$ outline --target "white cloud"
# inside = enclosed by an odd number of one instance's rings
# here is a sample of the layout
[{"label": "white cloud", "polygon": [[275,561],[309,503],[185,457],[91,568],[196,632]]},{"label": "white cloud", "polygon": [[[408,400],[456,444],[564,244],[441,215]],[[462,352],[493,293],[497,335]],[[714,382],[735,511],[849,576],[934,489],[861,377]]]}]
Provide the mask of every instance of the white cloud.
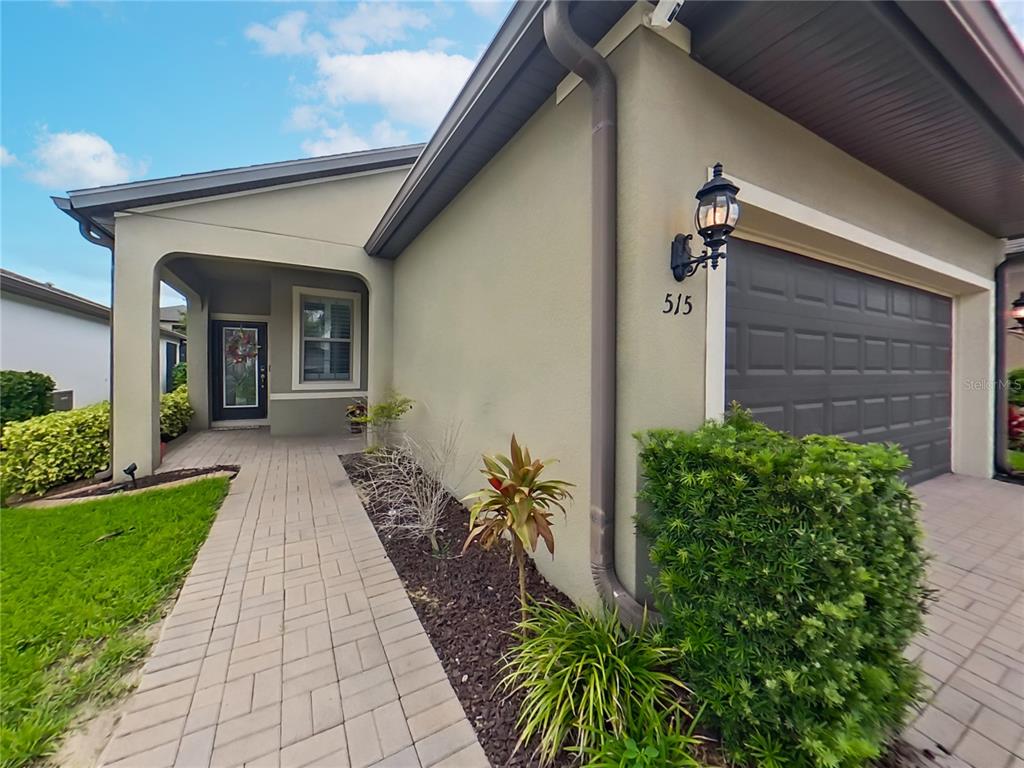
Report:
[{"label": "white cloud", "polygon": [[361,2],[348,15],[327,22],[327,33],[307,29],[309,15],[303,11],[293,11],[279,17],[268,24],[252,23],[245,30],[246,37],[257,43],[264,54],[292,56],[343,52],[362,53],[370,46],[388,45],[405,39],[410,30],[424,29],[431,24],[430,17],[419,10],[393,4]]},{"label": "white cloud", "polygon": [[304,104],[294,107],[286,123],[286,128],[289,130],[306,132],[321,129],[326,126],[326,122],[323,116],[323,109],[322,105],[314,104]]},{"label": "white cloud", "polygon": [[456,45],[456,41],[445,37],[434,37],[428,43],[428,49],[436,51],[444,51]]},{"label": "white cloud", "polygon": [[504,0],[469,0],[469,4],[472,10],[477,14],[486,18],[494,18],[506,10],[508,3]]},{"label": "white cloud", "polygon": [[396,50],[368,55],[341,54],[332,56],[322,56],[317,60],[322,93],[333,106],[348,103],[375,104],[383,108],[389,119],[432,128],[438,123],[473,68],[474,63],[464,56],[435,51]]},{"label": "white cloud", "polygon": [[302,11],[293,11],[282,16],[275,20],[270,26],[257,23],[250,24],[245,31],[246,37],[258,43],[265,55],[294,55],[307,53],[309,49],[304,32],[308,14]]},{"label": "white cloud", "polygon": [[18,160],[14,154],[7,150],[4,146],[0,145],[0,167],[5,167],[19,163]]},{"label": "white cloud", "polygon": [[127,156],[116,152],[110,143],[97,134],[82,131],[51,133],[44,128],[38,139],[33,155],[35,164],[28,174],[29,178],[45,187],[64,190],[121,183],[145,174],[146,164],[134,161]]},{"label": "white cloud", "polygon": [[372,44],[379,45],[388,45],[405,39],[409,30],[424,29],[430,25],[430,18],[421,11],[390,4],[368,3],[363,2],[359,4],[353,12],[344,18],[332,21],[328,25],[333,45],[337,50],[361,53]]},{"label": "white cloud", "polygon": [[400,145],[410,143],[407,132],[396,128],[386,121],[381,121],[374,125],[368,137],[362,136],[345,122],[336,128],[327,127],[323,128],[319,138],[304,141],[302,147],[307,155],[313,157],[366,150],[375,147]]}]

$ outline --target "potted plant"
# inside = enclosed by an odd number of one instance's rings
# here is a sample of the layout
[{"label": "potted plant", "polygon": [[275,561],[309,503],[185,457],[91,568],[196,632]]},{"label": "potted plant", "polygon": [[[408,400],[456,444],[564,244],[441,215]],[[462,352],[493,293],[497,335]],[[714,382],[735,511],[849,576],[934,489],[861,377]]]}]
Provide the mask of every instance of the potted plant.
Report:
[{"label": "potted plant", "polygon": [[347,406],[346,411],[346,415],[348,419],[351,433],[355,434],[359,434],[363,432],[363,424],[366,423],[367,409],[366,402],[360,400]]}]

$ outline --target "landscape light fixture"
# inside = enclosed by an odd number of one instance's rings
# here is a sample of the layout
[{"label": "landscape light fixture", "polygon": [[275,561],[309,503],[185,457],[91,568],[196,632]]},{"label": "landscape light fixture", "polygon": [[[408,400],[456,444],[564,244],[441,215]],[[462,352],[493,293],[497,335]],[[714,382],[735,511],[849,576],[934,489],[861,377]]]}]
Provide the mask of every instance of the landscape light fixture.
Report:
[{"label": "landscape light fixture", "polygon": [[719,259],[725,259],[728,237],[734,230],[740,214],[740,207],[736,197],[739,188],[722,175],[723,167],[721,163],[715,163],[712,178],[695,194],[698,201],[695,217],[696,232],[703,238],[705,248],[699,257],[693,257],[690,246],[692,234],[677,234],[671,244],[670,266],[675,279],[680,282],[695,273],[698,267],[702,266],[706,269],[709,263],[712,269],[717,269]]},{"label": "landscape light fixture", "polygon": [[1012,302],[1011,307],[1011,316],[1017,323],[1020,329],[1024,329],[1024,291],[1022,291],[1019,297]]},{"label": "landscape light fixture", "polygon": [[131,479],[133,488],[137,488],[137,483],[135,475],[138,468],[136,463],[132,462],[123,470],[124,474],[128,475]]}]

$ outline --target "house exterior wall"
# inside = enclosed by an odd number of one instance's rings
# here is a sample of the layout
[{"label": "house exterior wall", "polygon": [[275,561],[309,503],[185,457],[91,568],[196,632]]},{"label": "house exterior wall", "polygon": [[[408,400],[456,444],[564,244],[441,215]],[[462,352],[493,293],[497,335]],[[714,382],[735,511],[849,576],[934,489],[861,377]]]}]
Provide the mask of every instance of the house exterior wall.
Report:
[{"label": "house exterior wall", "polygon": [[[716,76],[679,49],[646,29],[638,29],[619,49],[620,107],[619,395],[617,568],[628,588],[635,589],[636,551],[632,527],[638,472],[633,432],[654,427],[693,428],[722,409],[706,401],[706,367],[720,373],[724,395],[724,269],[712,274],[703,270],[679,285],[668,270],[668,242],[676,232],[692,232],[696,190],[707,180],[708,166],[723,161],[727,177],[744,180],[800,205],[785,214],[749,205],[753,189],[739,190],[744,207],[737,235],[939,292],[954,297],[953,471],[989,477],[992,465],[991,399],[968,380],[989,376],[994,366],[992,314],[994,268],[1001,258],[1001,243],[860,162]],[[821,228],[838,230],[843,221],[932,259],[903,259],[823,232]],[[665,293],[692,295],[694,311],[686,317],[661,314]]]},{"label": "house exterior wall", "polygon": [[480,453],[508,453],[512,432],[536,455],[560,459],[549,474],[576,484],[566,520],[556,514],[554,525],[556,552],[554,560],[544,550],[535,557],[541,572],[577,598],[593,597],[588,568],[589,526],[588,475],[589,471],[590,219],[590,132],[588,95],[581,88],[556,109],[547,103],[395,261],[395,388],[417,402],[402,424],[414,438],[439,443],[450,425],[460,426],[459,451],[451,481],[460,495],[480,487]]},{"label": "house exterior wall", "polygon": [[0,297],[0,369],[23,371],[31,370],[49,375],[55,380],[57,390],[73,390],[73,407],[83,407],[109,398],[109,365],[110,337],[109,324],[103,320],[58,308],[24,297],[3,293]]},{"label": "house exterior wall", "polygon": [[[208,381],[208,323],[214,313],[202,285],[187,285],[187,279],[173,276],[174,260],[183,256],[238,260],[275,269],[293,267],[358,277],[365,287],[366,389],[371,400],[383,397],[391,385],[392,347],[392,263],[368,257],[361,245],[404,178],[406,168],[309,184],[295,185],[196,203],[160,206],[119,214],[116,219],[114,293],[114,467],[121,467],[135,461],[144,476],[159,464],[157,332],[159,279],[166,278],[186,296],[188,310],[189,380]],[[315,393],[301,393],[309,396],[301,406],[284,405],[283,427],[317,422],[315,400],[329,400]],[[210,406],[205,388],[190,387],[190,397],[197,412],[195,426],[208,426]],[[238,309],[252,308],[243,290],[236,290],[223,300]],[[272,292],[260,294],[261,310],[271,300],[270,314],[275,312]],[[319,413],[335,419],[338,399]],[[152,362],[148,371],[138,362],[148,354]]]},{"label": "house exterior wall", "polygon": [[[657,427],[693,428],[720,411],[724,389],[724,269],[676,283],[668,269],[669,243],[677,232],[693,232],[694,195],[714,162],[723,161],[727,175],[750,182],[739,234],[745,237],[944,293],[954,299],[954,470],[986,476],[992,467],[991,403],[967,383],[967,373],[992,371],[992,279],[1001,243],[883,176],[720,79],[661,37],[640,27],[608,56],[619,80],[619,241],[616,568],[627,587],[636,590],[638,563],[633,521],[639,477],[635,432]],[[512,430],[538,453],[563,459],[553,473],[578,485],[569,520],[556,528],[557,557],[537,556],[538,566],[555,584],[582,603],[596,600],[588,569],[589,321],[590,106],[588,89],[579,86],[558,103],[553,98],[399,257],[395,269],[395,380],[397,388],[418,401],[406,424],[418,438],[438,440],[449,420],[462,421],[462,459],[505,448]],[[665,297],[689,294],[694,309],[687,315],[663,314]],[[457,491],[475,488],[480,477],[470,474]]]}]

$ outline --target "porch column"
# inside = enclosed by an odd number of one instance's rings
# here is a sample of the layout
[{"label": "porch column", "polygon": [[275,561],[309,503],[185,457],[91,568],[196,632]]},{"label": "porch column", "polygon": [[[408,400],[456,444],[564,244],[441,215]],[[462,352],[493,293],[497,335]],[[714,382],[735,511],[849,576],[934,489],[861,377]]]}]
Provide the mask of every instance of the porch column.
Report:
[{"label": "porch column", "polygon": [[206,299],[190,291],[187,295],[187,363],[189,400],[194,412],[189,428],[195,430],[208,429],[210,424],[209,389],[209,353],[208,349],[209,331],[209,308]]},{"label": "porch column", "polygon": [[393,385],[393,292],[391,263],[389,262],[374,272],[372,279],[366,275],[369,305],[368,318],[368,373],[367,396],[370,403],[376,403],[386,398]]},{"label": "porch column", "polygon": [[159,464],[159,296],[159,283],[155,259],[133,243],[130,237],[116,239],[112,306],[114,383],[113,390],[113,472],[115,481],[126,479],[123,469],[132,463],[137,464],[137,476],[150,475]]}]

